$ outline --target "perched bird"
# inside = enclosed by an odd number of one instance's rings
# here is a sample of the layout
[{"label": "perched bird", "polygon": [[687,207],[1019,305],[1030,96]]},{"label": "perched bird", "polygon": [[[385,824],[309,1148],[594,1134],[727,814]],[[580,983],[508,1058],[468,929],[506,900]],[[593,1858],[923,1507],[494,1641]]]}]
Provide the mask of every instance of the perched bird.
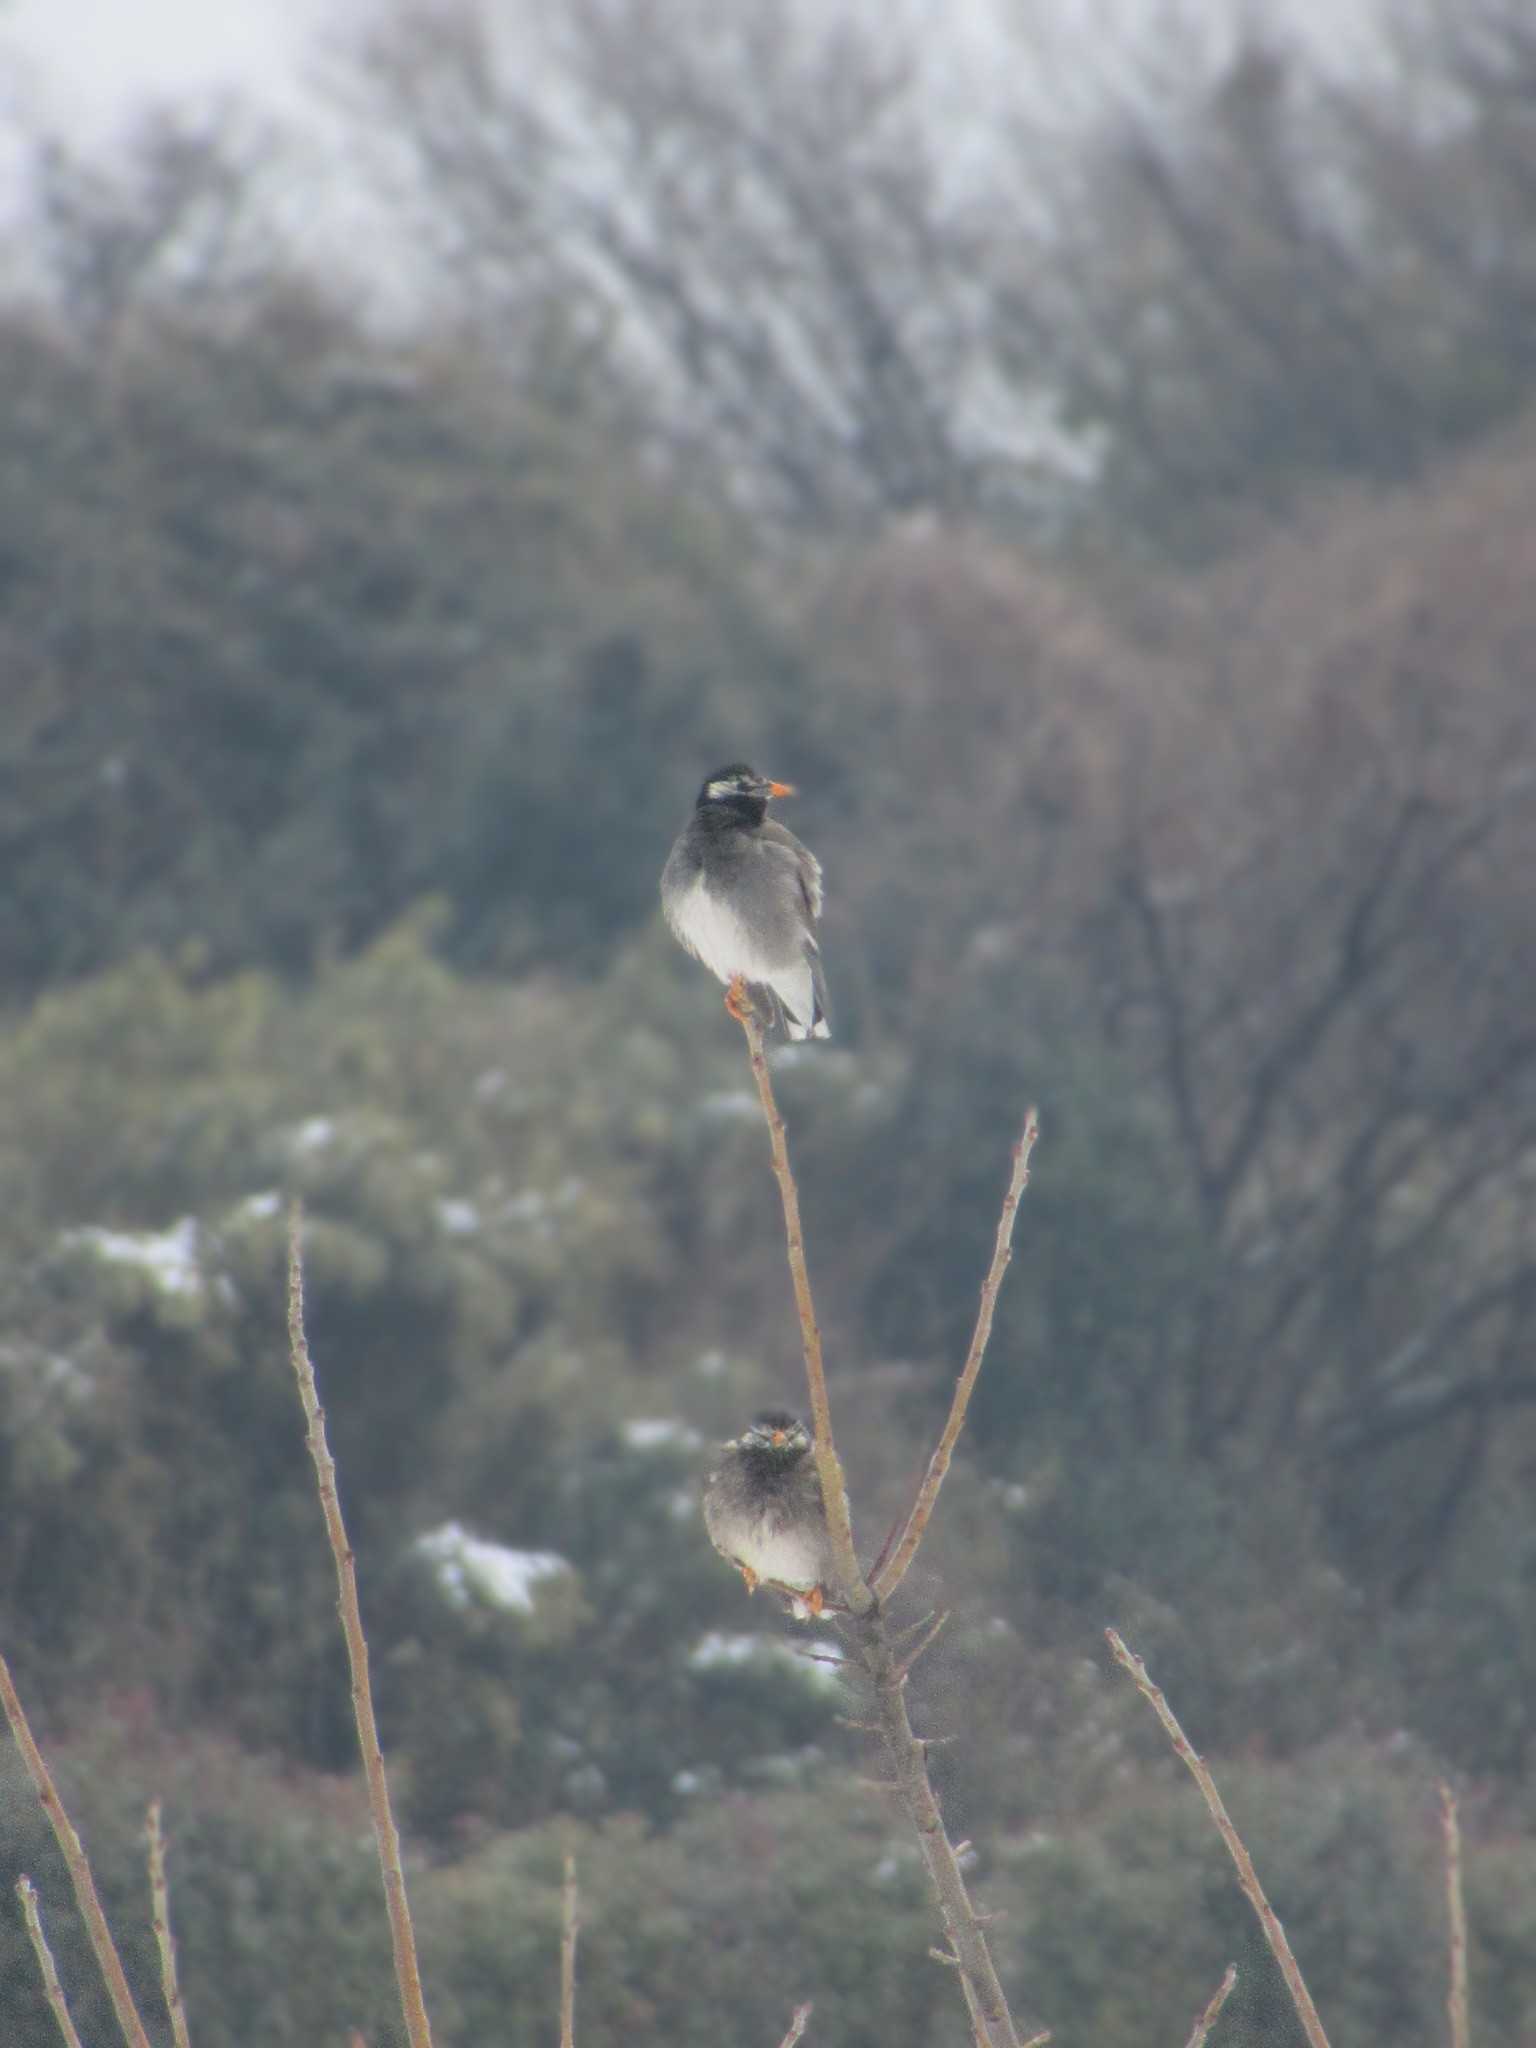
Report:
[{"label": "perched bird", "polygon": [[766,779],[746,764],[724,766],[703,783],[692,814],[673,847],[660,880],[664,917],[681,944],[728,986],[727,1005],[738,1016],[745,986],[765,991],[773,1022],[781,1022],[791,1040],[830,1037],[827,991],[814,928],[822,907],[821,865],[793,834],[766,815],[769,799],[793,794],[793,786]]},{"label": "perched bird", "polygon": [[766,1582],[790,1592],[797,1615],[820,1615],[832,1574],[828,1532],[819,1476],[812,1455],[812,1438],[804,1423],[787,1411],[771,1410],[758,1414],[743,1435],[724,1444],[724,1461],[709,1477],[702,1502],[706,1528],[716,1549],[741,1571],[749,1592]]}]

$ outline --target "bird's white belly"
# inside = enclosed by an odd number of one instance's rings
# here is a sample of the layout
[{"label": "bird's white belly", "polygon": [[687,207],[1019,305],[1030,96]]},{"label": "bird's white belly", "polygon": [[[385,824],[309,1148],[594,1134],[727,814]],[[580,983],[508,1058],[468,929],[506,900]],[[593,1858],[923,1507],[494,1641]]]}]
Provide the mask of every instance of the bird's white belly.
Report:
[{"label": "bird's white belly", "polygon": [[793,1528],[786,1528],[771,1519],[760,1519],[743,1530],[738,1539],[737,1554],[740,1562],[747,1565],[762,1579],[775,1581],[793,1588],[811,1589],[821,1582],[822,1550],[818,1536]]},{"label": "bird's white belly", "polygon": [[768,982],[779,964],[766,959],[731,908],[698,878],[680,900],[671,918],[675,932],[689,950],[724,983],[739,974],[750,982]]}]

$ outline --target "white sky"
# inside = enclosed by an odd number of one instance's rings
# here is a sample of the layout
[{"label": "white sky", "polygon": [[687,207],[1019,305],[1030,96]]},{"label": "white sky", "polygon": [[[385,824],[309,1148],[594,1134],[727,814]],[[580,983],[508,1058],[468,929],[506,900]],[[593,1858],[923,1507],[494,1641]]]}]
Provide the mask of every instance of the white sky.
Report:
[{"label": "white sky", "polygon": [[[266,102],[293,105],[304,97],[304,75],[310,53],[325,30],[379,11],[389,0],[0,0],[0,105],[44,126],[110,133],[148,99],[183,99],[234,90]],[[1048,40],[1098,38],[1118,24],[1146,19],[1144,0],[997,0]],[[1318,44],[1337,46],[1377,10],[1372,0],[1280,0],[1273,13],[1314,31]],[[937,0],[974,29],[989,11],[986,0]],[[1213,20],[1253,13],[1241,0],[1203,0]],[[875,0],[884,10],[893,0]]]},{"label": "white sky", "polygon": [[253,89],[258,97],[285,99],[297,93],[306,51],[324,23],[342,18],[337,0],[7,0],[0,0],[0,60],[10,105],[52,127],[110,130],[147,99],[177,99],[220,91]]}]

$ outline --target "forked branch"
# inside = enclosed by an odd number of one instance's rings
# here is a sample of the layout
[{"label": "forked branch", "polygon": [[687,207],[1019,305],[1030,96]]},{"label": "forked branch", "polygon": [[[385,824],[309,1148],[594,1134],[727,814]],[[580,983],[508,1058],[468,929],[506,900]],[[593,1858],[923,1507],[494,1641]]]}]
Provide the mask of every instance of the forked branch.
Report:
[{"label": "forked branch", "polygon": [[[837,1591],[847,1611],[845,1625],[873,1694],[876,1727],[883,1744],[889,1777],[879,1787],[897,1797],[914,1829],[938,1904],[977,2048],[1019,2048],[1019,2039],[985,1933],[988,1919],[971,1902],[957,1850],[949,1839],[928,1772],[928,1742],[915,1735],[907,1712],[906,1676],[917,1650],[899,1658],[881,1606],[858,1567],[841,1465],[835,1446],[820,1342],[807,1273],[796,1186],[764,1052],[761,1026],[744,1000],[731,1005],[743,1029],[765,1119],[785,1218],[787,1253],[799,1314],[818,1462],[838,1582]],[[1008,1249],[1005,1235],[982,1311],[987,1328]],[[1009,1196],[1015,1208],[1028,1158],[1017,1159]],[[972,1384],[986,1340],[983,1328],[969,1368]],[[930,1515],[937,1481],[926,1495]],[[1033,1143],[1033,1118],[1025,1135]]]}]

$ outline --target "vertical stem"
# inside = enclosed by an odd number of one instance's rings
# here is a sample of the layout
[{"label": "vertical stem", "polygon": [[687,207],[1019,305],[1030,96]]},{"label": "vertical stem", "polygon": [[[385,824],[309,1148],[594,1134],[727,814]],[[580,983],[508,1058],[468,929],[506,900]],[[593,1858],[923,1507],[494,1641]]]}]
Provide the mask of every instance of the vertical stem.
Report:
[{"label": "vertical stem", "polygon": [[1467,1928],[1462,1880],[1460,1837],[1457,1802],[1449,1785],[1443,1781],[1439,1786],[1449,1935],[1449,1982],[1447,1996],[1447,2014],[1451,2048],[1468,2048],[1470,2037],[1467,1959]]},{"label": "vertical stem", "polygon": [[147,1815],[148,1866],[151,1891],[153,1929],[160,1956],[163,1994],[171,2024],[175,2048],[191,2048],[177,1972],[175,1944],[170,1928],[160,1802],[157,1798],[150,1805]]},{"label": "vertical stem", "polygon": [[564,1880],[562,1890],[562,1919],[560,1977],[560,2048],[575,2048],[574,2014],[576,1977],[575,1972],[577,1938],[579,1929],[577,1880],[574,1855],[567,1853],[564,1859]]},{"label": "vertical stem", "polygon": [[351,1692],[383,1880],[397,1982],[411,2048],[433,2048],[421,1987],[410,1908],[371,1695],[367,1651],[356,1587],[355,1559],[346,1534],[336,1486],[336,1468],[325,1436],[324,1419],[304,1330],[299,1208],[296,1203],[290,1217],[288,1312],[290,1355],[307,1424],[307,1440],[337,1572],[339,1609],[351,1673]]},{"label": "vertical stem", "polygon": [[788,1156],[785,1126],[777,1106],[764,1050],[761,1026],[747,1005],[736,1012],[746,1037],[751,1065],[769,1135],[773,1169],[779,1188],[785,1223],[787,1256],[800,1324],[814,1439],[814,1452],[825,1505],[840,1600],[854,1615],[869,1611],[873,1599],[857,1561],[844,1476],[833,1433],[820,1338],[808,1276],[797,1190]]},{"label": "vertical stem", "polygon": [[879,1725],[896,1792],[916,1832],[958,1970],[979,2048],[1019,2048],[1019,2040],[985,1935],[985,1922],[972,1905],[954,1845],[950,1842],[929,1778],[925,1746],[912,1731],[906,1704],[906,1671],[892,1652],[882,1610],[878,1608],[851,1624],[859,1647],[861,1664],[873,1688]]}]

